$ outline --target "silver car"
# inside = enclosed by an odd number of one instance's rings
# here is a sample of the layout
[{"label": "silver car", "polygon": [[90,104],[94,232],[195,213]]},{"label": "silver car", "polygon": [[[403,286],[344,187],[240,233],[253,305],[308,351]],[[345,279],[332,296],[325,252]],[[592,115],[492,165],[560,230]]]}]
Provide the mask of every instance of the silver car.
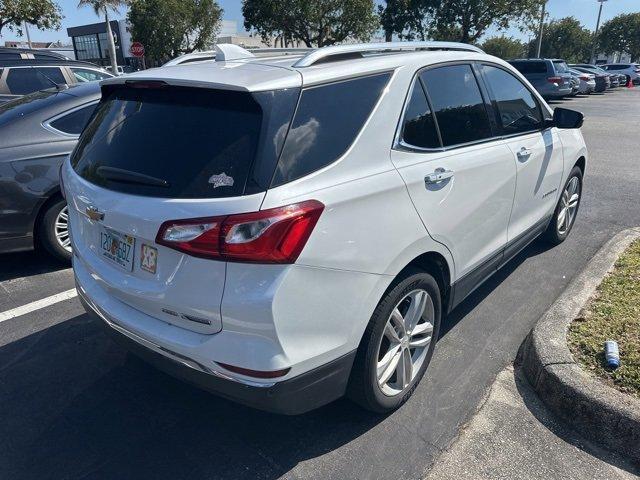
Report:
[{"label": "silver car", "polygon": [[600,65],[600,67],[608,72],[626,75],[627,81],[631,79],[634,85],[640,85],[640,64],[630,63],[616,63],[614,64],[610,64]]},{"label": "silver car", "polygon": [[582,94],[590,94],[596,90],[596,84],[595,75],[583,72],[570,68],[569,71],[579,82],[579,88],[578,92]]}]

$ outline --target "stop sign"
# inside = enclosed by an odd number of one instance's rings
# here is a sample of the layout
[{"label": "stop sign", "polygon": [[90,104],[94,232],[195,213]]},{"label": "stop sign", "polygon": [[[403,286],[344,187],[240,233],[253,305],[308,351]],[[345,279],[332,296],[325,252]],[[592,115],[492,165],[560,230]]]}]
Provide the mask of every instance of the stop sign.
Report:
[{"label": "stop sign", "polygon": [[144,56],[145,50],[144,45],[139,42],[133,42],[131,45],[130,49],[130,53],[134,56],[136,57],[140,57]]}]

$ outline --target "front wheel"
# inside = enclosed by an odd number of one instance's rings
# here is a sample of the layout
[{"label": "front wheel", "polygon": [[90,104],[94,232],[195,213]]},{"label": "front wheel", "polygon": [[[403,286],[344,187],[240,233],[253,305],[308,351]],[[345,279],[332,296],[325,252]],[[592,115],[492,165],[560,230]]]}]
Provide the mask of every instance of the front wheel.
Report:
[{"label": "front wheel", "polygon": [[410,397],[423,376],[432,357],[440,326],[441,314],[440,290],[437,283],[431,275],[416,270],[409,273],[385,294],[371,317],[357,353],[353,368],[348,391],[350,398],[369,410],[379,413],[389,412],[399,407]]},{"label": "front wheel", "polygon": [[549,242],[555,245],[562,243],[568,236],[575,222],[581,200],[583,181],[582,171],[578,167],[574,167],[570,173],[562,192],[552,219],[544,235]]}]

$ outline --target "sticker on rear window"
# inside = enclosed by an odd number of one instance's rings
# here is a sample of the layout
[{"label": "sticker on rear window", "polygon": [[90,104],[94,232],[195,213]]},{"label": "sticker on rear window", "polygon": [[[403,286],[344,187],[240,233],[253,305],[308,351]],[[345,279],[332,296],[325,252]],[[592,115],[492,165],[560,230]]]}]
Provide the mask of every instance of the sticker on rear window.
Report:
[{"label": "sticker on rear window", "polygon": [[234,179],[223,172],[223,173],[217,175],[213,175],[209,178],[208,183],[212,184],[213,188],[228,186],[234,186]]}]

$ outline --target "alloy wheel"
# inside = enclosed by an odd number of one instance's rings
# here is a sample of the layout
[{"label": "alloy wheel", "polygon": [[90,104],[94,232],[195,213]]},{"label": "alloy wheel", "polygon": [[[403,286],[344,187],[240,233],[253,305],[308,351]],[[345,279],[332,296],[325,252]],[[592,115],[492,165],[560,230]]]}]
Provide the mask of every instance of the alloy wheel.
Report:
[{"label": "alloy wheel", "polygon": [[580,197],[580,183],[578,177],[574,176],[568,183],[561,197],[561,209],[557,217],[557,230],[560,235],[565,235],[570,230],[576,215]]},{"label": "alloy wheel", "polygon": [[422,289],[417,289],[407,294],[397,303],[388,319],[378,348],[377,363],[377,381],[382,392],[388,396],[394,396],[400,394],[418,374],[431,344],[434,327],[435,310],[433,302],[428,292]]},{"label": "alloy wheel", "polygon": [[54,232],[56,240],[61,247],[66,251],[71,252],[71,247],[69,231],[68,218],[68,207],[66,206],[57,214],[54,225]]}]

